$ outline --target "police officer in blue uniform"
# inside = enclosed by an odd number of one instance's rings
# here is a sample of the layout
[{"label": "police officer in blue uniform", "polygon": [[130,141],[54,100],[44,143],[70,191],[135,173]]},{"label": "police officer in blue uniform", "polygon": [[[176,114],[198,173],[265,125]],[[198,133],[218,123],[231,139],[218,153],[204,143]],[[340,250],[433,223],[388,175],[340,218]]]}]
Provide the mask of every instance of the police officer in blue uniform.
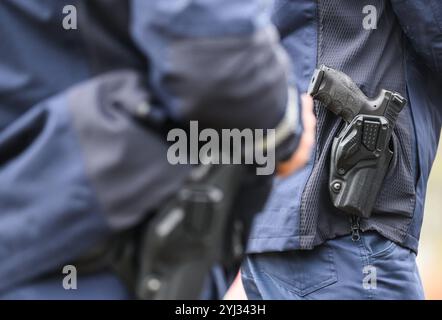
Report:
[{"label": "police officer in blue uniform", "polygon": [[[279,42],[276,30],[270,19],[271,1],[250,0],[238,2],[233,0],[194,1],[96,0],[5,0],[0,2],[0,19],[5,27],[0,32],[0,299],[122,299],[132,297],[123,282],[108,265],[88,267],[88,263],[114,235],[136,227],[179,189],[189,172],[189,166],[173,166],[166,161],[167,147],[164,136],[147,119],[165,119],[184,126],[191,120],[198,120],[203,128],[276,128],[286,117],[289,107],[298,108],[300,99],[290,75],[287,57]],[[308,154],[309,139],[304,139],[299,153],[295,151],[299,143],[301,130],[301,117],[297,116],[291,131],[277,147],[282,174],[288,174],[301,165]],[[80,261],[75,291],[63,288],[63,266]],[[293,100],[289,100],[289,84],[295,94]]]},{"label": "police officer in blue uniform", "polygon": [[441,90],[442,86],[442,2],[436,0],[422,1],[376,0],[369,3],[349,0],[297,0],[275,0],[273,12],[273,20],[281,35],[282,41],[293,61],[293,71],[301,91],[306,91],[314,69],[323,65],[342,71],[352,78],[366,96],[374,99],[382,89],[397,91],[409,101],[400,115],[394,131],[392,145],[394,154],[371,216],[354,223],[348,216],[333,206],[328,189],[329,180],[330,152],[333,140],[342,120],[321,105],[316,105],[317,127],[316,147],[308,166],[286,179],[278,179],[271,198],[265,210],[258,216],[249,244],[249,255],[242,268],[242,278],[249,298],[262,299],[423,299],[424,295],[416,264],[419,238],[423,217],[426,186],[438,144],[442,120]]}]

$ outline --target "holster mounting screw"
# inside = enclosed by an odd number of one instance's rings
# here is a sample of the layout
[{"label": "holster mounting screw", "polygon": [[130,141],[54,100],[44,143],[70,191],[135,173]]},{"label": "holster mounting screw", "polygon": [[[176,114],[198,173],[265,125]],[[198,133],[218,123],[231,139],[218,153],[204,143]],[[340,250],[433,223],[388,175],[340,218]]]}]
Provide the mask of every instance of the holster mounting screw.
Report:
[{"label": "holster mounting screw", "polygon": [[332,187],[333,191],[338,192],[342,189],[342,184],[339,182],[334,182],[332,185]]}]

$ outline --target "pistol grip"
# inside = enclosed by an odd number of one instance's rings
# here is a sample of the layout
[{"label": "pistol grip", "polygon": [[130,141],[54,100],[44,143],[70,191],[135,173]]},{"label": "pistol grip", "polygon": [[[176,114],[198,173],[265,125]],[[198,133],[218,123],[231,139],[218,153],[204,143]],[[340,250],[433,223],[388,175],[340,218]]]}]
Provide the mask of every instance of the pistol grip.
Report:
[{"label": "pistol grip", "polygon": [[363,108],[369,108],[369,100],[351,79],[343,73],[325,66],[321,66],[320,68],[315,70],[314,74],[311,81],[308,93],[316,100],[321,102],[331,111],[342,118],[348,123],[359,114]]}]

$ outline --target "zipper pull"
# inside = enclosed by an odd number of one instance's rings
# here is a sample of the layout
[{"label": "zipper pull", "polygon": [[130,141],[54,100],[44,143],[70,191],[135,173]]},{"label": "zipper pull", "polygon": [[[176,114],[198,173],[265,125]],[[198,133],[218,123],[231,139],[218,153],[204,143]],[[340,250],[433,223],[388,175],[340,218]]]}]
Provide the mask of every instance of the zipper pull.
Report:
[{"label": "zipper pull", "polygon": [[353,242],[355,242],[359,241],[361,237],[360,234],[360,221],[359,223],[360,218],[357,216],[351,216],[351,230],[352,234],[351,238]]}]

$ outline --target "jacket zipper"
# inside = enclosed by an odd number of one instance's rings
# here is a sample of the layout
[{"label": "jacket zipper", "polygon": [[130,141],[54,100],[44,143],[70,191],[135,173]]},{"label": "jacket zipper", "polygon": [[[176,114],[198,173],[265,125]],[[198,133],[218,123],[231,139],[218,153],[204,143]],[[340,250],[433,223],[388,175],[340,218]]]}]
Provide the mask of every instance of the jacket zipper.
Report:
[{"label": "jacket zipper", "polygon": [[351,238],[353,242],[357,242],[358,241],[361,239],[360,232],[361,231],[360,226],[360,219],[358,216],[352,215],[350,219],[351,221]]}]

